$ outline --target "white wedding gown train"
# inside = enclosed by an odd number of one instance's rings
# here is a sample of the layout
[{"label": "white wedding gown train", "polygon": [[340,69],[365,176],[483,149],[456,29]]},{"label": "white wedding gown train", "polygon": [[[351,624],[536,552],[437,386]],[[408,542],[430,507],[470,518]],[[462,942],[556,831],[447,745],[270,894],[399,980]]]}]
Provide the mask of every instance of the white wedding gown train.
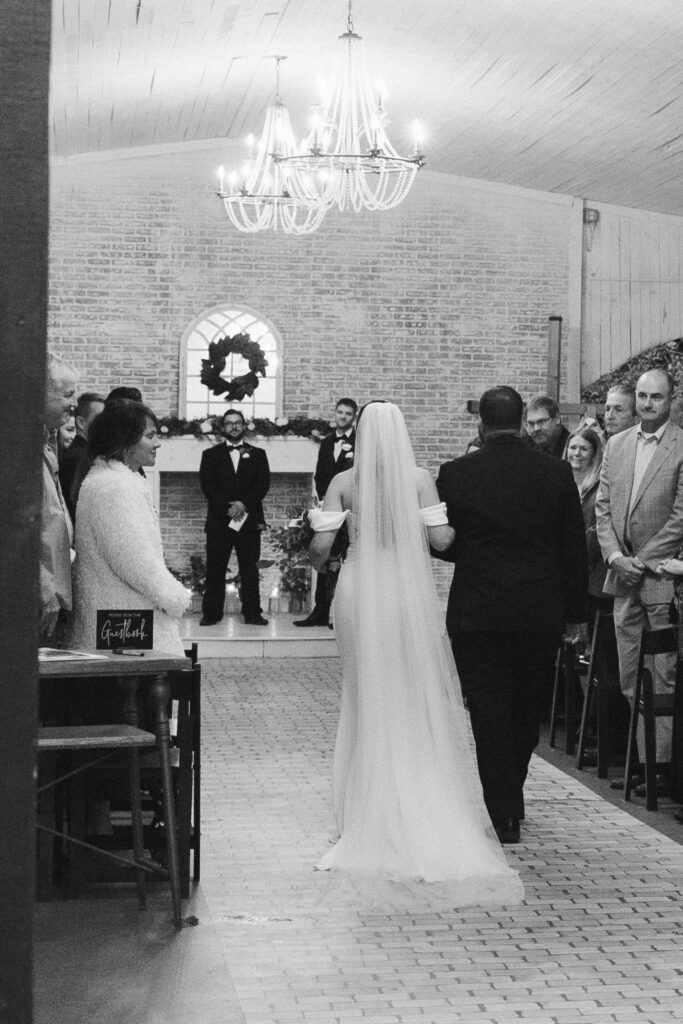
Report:
[{"label": "white wedding gown train", "polygon": [[[399,580],[404,567],[388,553],[361,567],[354,544],[353,515],[348,515],[352,545],[340,575],[334,602],[334,621],[343,671],[341,712],[334,754],[333,797],[339,839],[316,865],[345,883],[350,898],[360,893],[365,904],[421,910],[432,908],[515,903],[523,899],[523,886],[516,871],[509,866],[486,812],[452,654],[440,627],[438,601],[427,558],[428,577]],[[406,587],[412,587],[412,608],[404,609]],[[372,585],[364,585],[363,572],[372,572]]]}]

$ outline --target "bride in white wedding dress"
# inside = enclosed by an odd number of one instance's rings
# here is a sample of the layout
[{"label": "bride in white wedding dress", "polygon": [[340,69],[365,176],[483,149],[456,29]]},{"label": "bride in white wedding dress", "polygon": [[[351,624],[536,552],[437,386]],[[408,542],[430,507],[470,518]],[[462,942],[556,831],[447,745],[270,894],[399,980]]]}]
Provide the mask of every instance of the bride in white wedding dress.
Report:
[{"label": "bride in white wedding dress", "polygon": [[442,629],[443,617],[433,577],[427,542],[444,551],[455,539],[430,474],[417,467],[401,411],[392,403],[374,402],[364,407],[358,423],[354,468],[334,477],[321,510],[310,513],[315,534],[310,549],[313,566],[322,570],[339,527],[347,519],[351,544],[339,578],[334,601],[334,619],[343,673],[341,712],[334,755],[333,802],[340,837],[317,866],[344,878],[376,904],[387,894],[394,903],[405,892],[429,905],[434,897],[452,907],[520,902],[524,889],[516,871],[509,867],[485,809],[452,654]]}]

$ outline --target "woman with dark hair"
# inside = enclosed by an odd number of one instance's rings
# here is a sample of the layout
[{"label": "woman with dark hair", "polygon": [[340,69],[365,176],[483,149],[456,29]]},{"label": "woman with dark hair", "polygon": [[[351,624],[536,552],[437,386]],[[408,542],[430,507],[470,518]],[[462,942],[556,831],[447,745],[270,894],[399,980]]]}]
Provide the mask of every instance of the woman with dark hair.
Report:
[{"label": "woman with dark hair", "polygon": [[73,647],[87,650],[96,648],[96,619],[98,609],[154,609],[154,647],[159,650],[182,655],[183,649],[177,622],[191,604],[191,593],[166,569],[159,527],[148,484],[139,471],[146,466],[153,466],[159,444],[156,416],[150,409],[137,402],[121,400],[107,404],[92,423],[88,440],[91,467],[81,487],[76,513],[74,608],[69,644]]},{"label": "woman with dark hair", "polygon": [[587,543],[589,571],[588,590],[588,623],[591,628],[598,607],[607,600],[603,594],[603,588],[607,570],[597,538],[595,507],[602,460],[602,443],[597,433],[591,427],[583,426],[569,436],[565,453],[565,458],[571,466],[581,501]]},{"label": "woman with dark hair", "polygon": [[358,421],[354,467],[333,477],[321,510],[312,510],[310,520],[315,533],[310,549],[313,566],[323,570],[338,530],[345,520],[351,542],[335,594],[334,617],[342,669],[342,702],[333,769],[333,799],[340,838],[317,867],[352,883],[352,901],[359,895],[364,905],[428,908],[513,903],[522,899],[523,889],[517,873],[508,865],[485,808],[453,658],[441,626],[443,616],[434,582],[428,544],[445,551],[455,538],[430,473],[417,467],[405,423],[398,407],[385,401],[366,404]]}]

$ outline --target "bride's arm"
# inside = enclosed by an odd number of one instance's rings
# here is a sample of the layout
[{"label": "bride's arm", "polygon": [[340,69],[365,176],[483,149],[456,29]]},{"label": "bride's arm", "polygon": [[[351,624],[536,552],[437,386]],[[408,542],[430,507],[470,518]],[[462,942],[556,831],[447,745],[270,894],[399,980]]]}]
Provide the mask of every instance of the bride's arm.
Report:
[{"label": "bride's arm", "polygon": [[[426,470],[418,469],[418,495],[420,508],[427,508],[441,504],[434,480]],[[444,551],[451,547],[455,539],[455,531],[448,523],[427,526],[427,533],[429,545],[437,551]]]},{"label": "bride's arm", "polygon": [[[309,549],[309,560],[317,572],[323,571],[330,554],[338,529],[324,530],[314,534]],[[323,512],[341,512],[343,508],[341,493],[342,487],[340,480],[341,473],[332,479],[325,496],[323,506]]]}]

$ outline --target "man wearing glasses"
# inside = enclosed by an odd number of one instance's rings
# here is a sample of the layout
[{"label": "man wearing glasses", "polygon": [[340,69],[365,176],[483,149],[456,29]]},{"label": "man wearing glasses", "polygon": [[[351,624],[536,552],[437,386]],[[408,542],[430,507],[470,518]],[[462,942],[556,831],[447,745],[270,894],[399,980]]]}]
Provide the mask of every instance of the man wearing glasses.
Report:
[{"label": "man wearing glasses", "polygon": [[528,402],[526,410],[526,430],[540,450],[558,458],[562,458],[569,434],[567,428],[562,424],[559,407],[556,401],[549,396],[540,395],[533,398]]}]

